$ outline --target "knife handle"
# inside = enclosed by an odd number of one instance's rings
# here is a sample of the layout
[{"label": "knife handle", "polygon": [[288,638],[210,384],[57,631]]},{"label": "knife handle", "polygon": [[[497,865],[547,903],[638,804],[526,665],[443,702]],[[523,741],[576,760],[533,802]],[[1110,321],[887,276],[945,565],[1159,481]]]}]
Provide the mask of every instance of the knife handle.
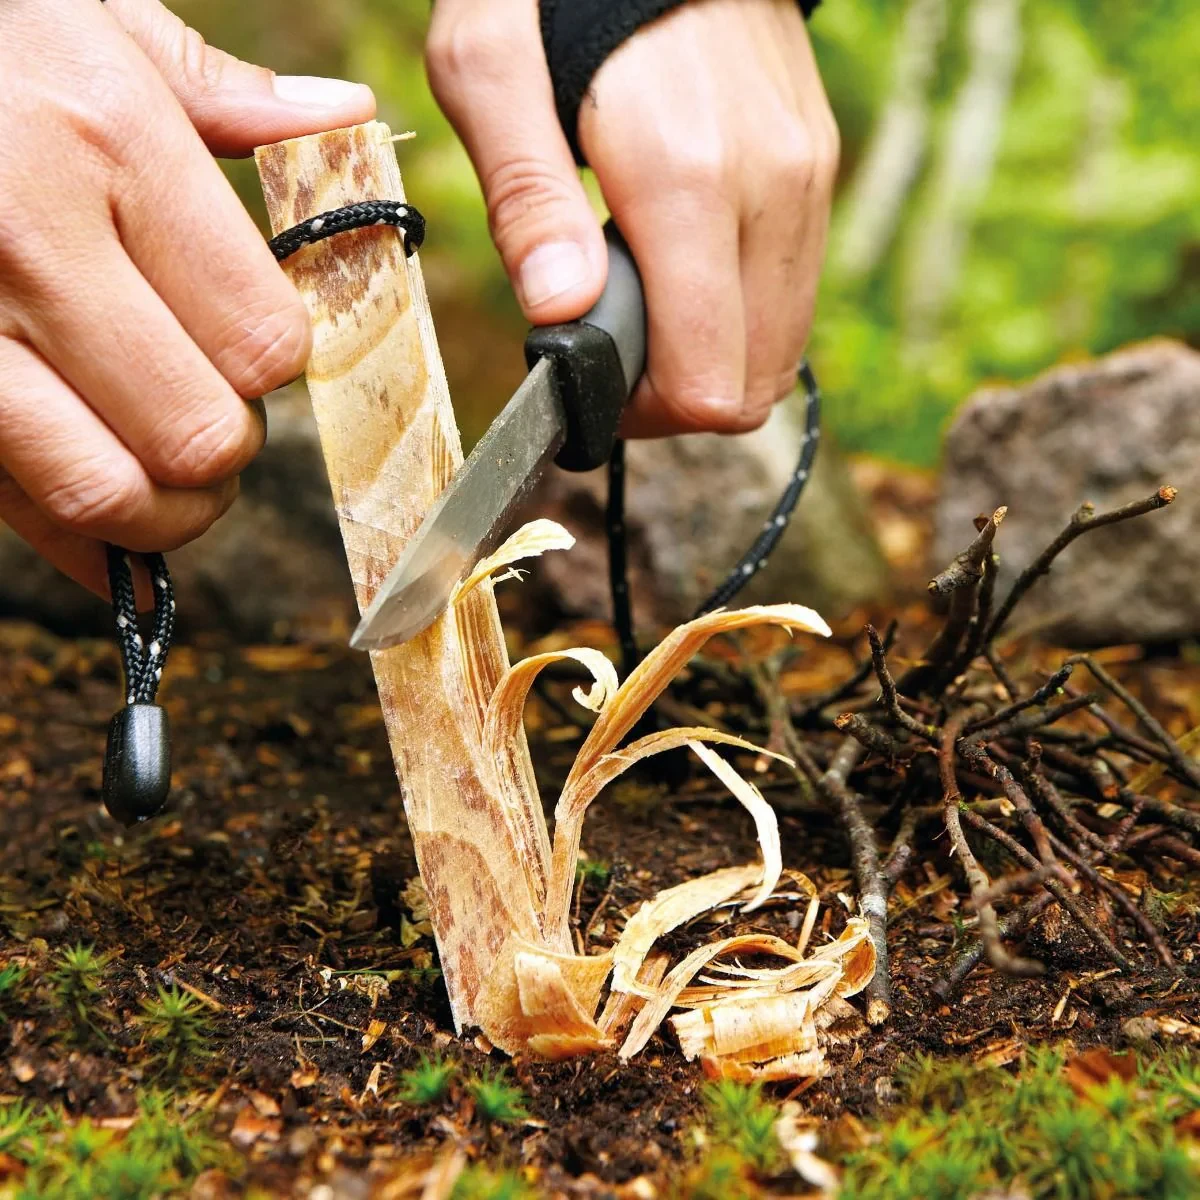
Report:
[{"label": "knife handle", "polygon": [[545,357],[551,359],[566,417],[567,437],[555,460],[558,466],[571,471],[587,471],[601,466],[611,458],[622,413],[645,367],[646,329],[645,301],[640,276],[632,254],[611,219],[604,228],[608,252],[608,276],[605,290],[596,304],[581,320],[531,329],[524,347],[529,368]]}]

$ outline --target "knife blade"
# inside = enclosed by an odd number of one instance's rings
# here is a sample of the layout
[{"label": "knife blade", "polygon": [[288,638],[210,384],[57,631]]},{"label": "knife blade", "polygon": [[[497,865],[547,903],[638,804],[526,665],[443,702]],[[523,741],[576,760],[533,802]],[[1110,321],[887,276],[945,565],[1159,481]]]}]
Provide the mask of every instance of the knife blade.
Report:
[{"label": "knife blade", "polygon": [[502,542],[519,507],[551,461],[568,470],[590,470],[606,462],[615,443],[620,416],[643,370],[645,357],[645,304],[636,264],[612,222],[605,229],[609,260],[608,280],[602,298],[581,321],[532,329],[525,346],[529,374],[430,510],[377,591],[349,642],[354,649],[382,650],[417,636],[443,612],[458,581]]}]

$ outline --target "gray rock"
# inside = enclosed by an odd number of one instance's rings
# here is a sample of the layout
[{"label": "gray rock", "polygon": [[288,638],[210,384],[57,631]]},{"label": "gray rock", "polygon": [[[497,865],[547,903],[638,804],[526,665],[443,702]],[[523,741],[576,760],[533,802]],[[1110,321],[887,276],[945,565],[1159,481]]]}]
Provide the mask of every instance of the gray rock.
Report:
[{"label": "gray rock", "polygon": [[1155,340],[1093,361],[1056,368],[1020,387],[987,389],[974,395],[960,411],[946,439],[935,539],[937,562],[946,563],[973,537],[972,517],[1006,503],[1009,511],[997,539],[1002,589],[1049,544],[1083,502],[1091,501],[1099,513],[1149,495],[1164,483],[1178,487],[1180,496],[1170,508],[1083,535],[1058,558],[1049,576],[1038,582],[1016,611],[1009,630],[1033,627],[1052,640],[1079,646],[1185,638],[1200,635],[1200,354],[1179,343]]},{"label": "gray rock", "polygon": [[[686,621],[753,542],[794,471],[803,431],[793,402],[779,405],[763,429],[741,436],[695,435],[664,440],[632,442],[627,445],[626,519],[631,557],[631,582],[635,619],[642,628]],[[844,460],[826,433],[793,520],[765,570],[751,578],[734,603],[794,602],[807,604],[834,620],[860,604],[880,598],[888,589],[888,570]],[[552,588],[557,603],[570,614],[607,617],[610,611],[605,521],[606,477],[604,470],[581,475],[550,471],[529,505],[528,516],[548,516],[560,521],[579,539],[574,550],[540,559],[533,574]]]}]

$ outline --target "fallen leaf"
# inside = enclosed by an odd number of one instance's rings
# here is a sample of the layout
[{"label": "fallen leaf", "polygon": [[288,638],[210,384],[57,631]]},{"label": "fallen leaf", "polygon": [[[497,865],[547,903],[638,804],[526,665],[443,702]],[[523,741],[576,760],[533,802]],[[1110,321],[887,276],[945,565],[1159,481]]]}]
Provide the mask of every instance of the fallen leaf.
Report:
[{"label": "fallen leaf", "polygon": [[1067,1060],[1064,1069],[1067,1082],[1077,1095],[1082,1096],[1095,1087],[1102,1086],[1115,1076],[1128,1083],[1135,1077],[1137,1067],[1133,1054],[1115,1054],[1106,1047],[1095,1047]]},{"label": "fallen leaf", "polygon": [[251,1105],[247,1105],[239,1113],[229,1136],[234,1144],[245,1150],[260,1140],[272,1142],[278,1141],[282,1131],[282,1121],[278,1119],[266,1118],[257,1114]]}]

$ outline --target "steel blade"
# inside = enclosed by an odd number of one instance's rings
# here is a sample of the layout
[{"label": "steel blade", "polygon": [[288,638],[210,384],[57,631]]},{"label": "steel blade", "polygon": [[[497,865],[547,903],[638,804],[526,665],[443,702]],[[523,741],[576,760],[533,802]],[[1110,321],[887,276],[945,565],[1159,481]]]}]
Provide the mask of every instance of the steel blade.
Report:
[{"label": "steel blade", "polygon": [[442,493],[380,587],[349,642],[354,649],[379,650],[407,641],[427,628],[444,609],[457,582],[483,558],[499,546],[506,534],[512,517],[565,439],[565,418],[549,358],[539,361]]}]

